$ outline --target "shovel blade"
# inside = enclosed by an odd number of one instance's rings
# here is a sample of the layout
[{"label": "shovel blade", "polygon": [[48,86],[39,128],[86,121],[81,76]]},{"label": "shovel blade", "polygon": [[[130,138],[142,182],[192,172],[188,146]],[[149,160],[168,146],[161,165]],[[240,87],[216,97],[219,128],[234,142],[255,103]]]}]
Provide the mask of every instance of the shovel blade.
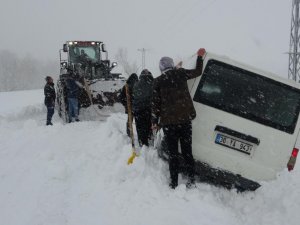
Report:
[{"label": "shovel blade", "polygon": [[136,156],[137,156],[135,152],[134,151],[128,160],[127,164],[129,165],[132,164]]}]

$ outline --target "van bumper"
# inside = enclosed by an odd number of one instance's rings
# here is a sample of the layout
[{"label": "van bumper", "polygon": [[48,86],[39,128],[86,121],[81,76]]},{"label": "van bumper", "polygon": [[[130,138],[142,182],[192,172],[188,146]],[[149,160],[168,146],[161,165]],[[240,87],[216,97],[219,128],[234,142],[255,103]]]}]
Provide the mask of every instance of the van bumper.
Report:
[{"label": "van bumper", "polygon": [[213,168],[207,164],[196,160],[195,165],[195,169],[196,177],[202,182],[210,183],[211,184],[224,187],[228,189],[236,189],[241,192],[246,191],[254,191],[261,186],[260,185],[260,184],[256,182],[243,177],[240,175],[219,169]]},{"label": "van bumper", "polygon": [[[214,168],[207,164],[199,161],[195,161],[195,177],[197,181],[202,182],[208,183],[213,185],[223,187],[227,189],[235,189],[240,192],[249,191],[254,191],[261,186],[258,182],[253,181],[241,176],[242,175],[232,173],[228,171],[223,170]],[[163,160],[168,161],[168,151],[167,153],[166,148],[164,140],[158,148],[158,154]],[[179,162],[180,163],[179,170],[185,175],[185,167],[184,160],[181,156]]]}]

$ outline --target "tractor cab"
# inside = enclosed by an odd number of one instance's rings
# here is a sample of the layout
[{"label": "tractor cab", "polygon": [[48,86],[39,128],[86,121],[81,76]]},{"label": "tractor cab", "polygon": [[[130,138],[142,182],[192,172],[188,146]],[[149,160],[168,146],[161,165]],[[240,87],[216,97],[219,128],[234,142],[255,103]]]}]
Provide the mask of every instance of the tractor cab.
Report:
[{"label": "tractor cab", "polygon": [[77,73],[85,78],[89,80],[100,79],[111,79],[118,78],[121,74],[111,74],[112,69],[118,65],[115,62],[111,64],[108,58],[108,54],[104,43],[97,41],[68,41],[63,45],[63,49],[60,50],[60,55],[61,75],[65,73],[68,68],[70,68]]},{"label": "tractor cab", "polygon": [[66,83],[67,79],[71,76],[75,77],[84,87],[78,97],[79,103],[79,108],[85,108],[93,105],[97,105],[97,108],[101,109],[105,106],[112,106],[118,99],[117,97],[121,89],[124,85],[126,81],[121,75],[120,73],[112,73],[111,70],[117,66],[116,62],[111,63],[109,59],[105,44],[99,41],[67,41],[59,51],[60,59],[60,75],[57,84],[57,99],[59,110],[59,115],[66,121],[68,121],[68,106],[67,91],[68,91]]}]

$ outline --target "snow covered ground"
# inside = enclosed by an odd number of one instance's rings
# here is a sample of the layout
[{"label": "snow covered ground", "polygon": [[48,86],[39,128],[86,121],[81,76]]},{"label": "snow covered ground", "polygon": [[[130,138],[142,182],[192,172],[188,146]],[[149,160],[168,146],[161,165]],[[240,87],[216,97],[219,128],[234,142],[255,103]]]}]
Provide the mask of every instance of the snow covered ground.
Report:
[{"label": "snow covered ground", "polygon": [[[122,113],[114,112],[105,121],[101,121],[94,115],[92,120],[64,125],[56,113],[54,117],[54,127],[45,127],[45,118],[46,112],[43,102],[43,90],[38,90],[6,93],[0,93],[0,225],[123,225],[199,225],[226,225],[282,224],[296,225],[300,224],[300,173],[299,164],[291,174],[284,170],[276,180],[264,183],[256,192],[239,194],[233,190],[229,191],[206,184],[198,183],[196,189],[186,190],[183,179],[176,190],[168,189],[168,166],[158,158],[155,150],[143,148],[141,157],[137,158],[131,167],[126,165],[127,160],[131,153],[130,142],[125,134],[125,126],[126,116]],[[81,115],[87,118],[87,111]]]}]

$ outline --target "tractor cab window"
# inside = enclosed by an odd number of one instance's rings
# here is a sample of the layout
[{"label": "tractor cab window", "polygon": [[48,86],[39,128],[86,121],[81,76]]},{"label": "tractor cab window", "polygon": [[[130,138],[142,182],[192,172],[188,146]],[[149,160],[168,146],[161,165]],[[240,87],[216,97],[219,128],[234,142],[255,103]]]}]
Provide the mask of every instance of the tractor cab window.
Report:
[{"label": "tractor cab window", "polygon": [[93,63],[98,62],[100,59],[100,52],[98,47],[94,46],[73,46],[69,48],[69,51],[70,61],[74,63],[82,63],[80,64]]}]

